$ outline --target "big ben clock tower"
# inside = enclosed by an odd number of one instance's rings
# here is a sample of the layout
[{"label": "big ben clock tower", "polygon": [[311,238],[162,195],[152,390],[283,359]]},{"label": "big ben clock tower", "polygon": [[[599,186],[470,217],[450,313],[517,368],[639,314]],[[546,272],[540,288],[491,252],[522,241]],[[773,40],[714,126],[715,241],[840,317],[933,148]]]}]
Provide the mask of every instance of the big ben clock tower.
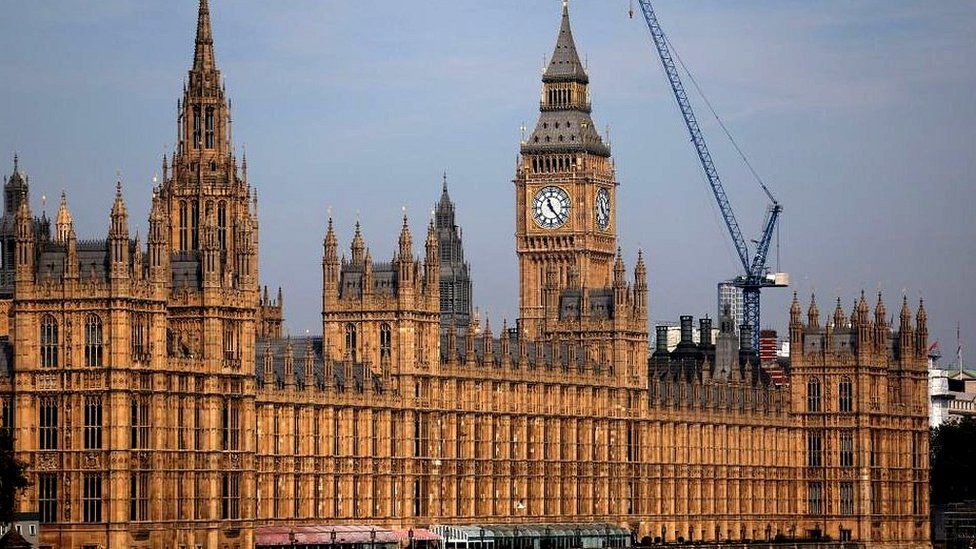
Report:
[{"label": "big ben clock tower", "polygon": [[543,76],[539,119],[533,132],[521,145],[521,156],[514,181],[516,198],[516,245],[520,268],[520,315],[523,330],[533,336],[540,333],[545,312],[543,290],[547,280],[561,290],[572,285],[584,288],[610,287],[616,247],[615,203],[616,185],[608,146],[603,142],[592,121],[587,74],[577,52],[570,25],[568,7],[564,1],[560,28],[554,52]]}]

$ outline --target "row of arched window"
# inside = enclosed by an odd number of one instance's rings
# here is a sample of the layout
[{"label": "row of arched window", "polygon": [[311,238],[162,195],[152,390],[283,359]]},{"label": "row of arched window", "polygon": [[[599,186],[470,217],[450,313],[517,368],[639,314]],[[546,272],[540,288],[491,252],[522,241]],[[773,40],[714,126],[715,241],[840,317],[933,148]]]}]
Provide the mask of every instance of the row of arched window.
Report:
[{"label": "row of arched window", "polygon": [[[824,411],[823,401],[824,395],[822,384],[819,378],[813,377],[807,383],[807,412],[820,412]],[[837,410],[842,413],[849,413],[853,411],[853,385],[850,379],[846,378],[842,378],[838,385],[838,405]]]},{"label": "row of arched window", "polygon": [[[200,204],[195,200],[189,201],[180,201],[178,207],[178,242],[180,251],[197,250],[199,245]],[[224,251],[227,247],[228,222],[227,207],[226,201],[218,201],[217,206],[217,236],[219,248]],[[213,206],[211,202],[207,202],[206,207],[208,213]]]},{"label": "row of arched window", "polygon": [[[47,314],[42,317],[40,327],[40,361],[42,367],[53,368],[59,366],[59,324],[53,315]],[[103,327],[101,318],[95,314],[90,314],[85,318],[84,333],[84,343],[85,365],[91,367],[101,367],[103,363]]]},{"label": "row of arched window", "polygon": [[[383,322],[379,329],[379,357],[381,363],[389,363],[392,356],[392,331],[389,324]],[[355,324],[350,323],[345,326],[345,348],[352,362],[357,362],[357,328]]]}]

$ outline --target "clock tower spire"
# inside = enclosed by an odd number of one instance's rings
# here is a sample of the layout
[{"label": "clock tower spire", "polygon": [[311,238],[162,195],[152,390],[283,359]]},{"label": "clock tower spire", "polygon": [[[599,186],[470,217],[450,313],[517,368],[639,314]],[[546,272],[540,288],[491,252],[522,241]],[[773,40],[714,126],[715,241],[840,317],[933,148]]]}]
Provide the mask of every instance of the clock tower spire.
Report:
[{"label": "clock tower spire", "polygon": [[569,286],[571,273],[578,273],[579,283],[585,288],[602,288],[610,285],[616,242],[614,209],[616,184],[609,147],[601,138],[592,119],[588,75],[578,53],[571,27],[568,5],[564,3],[555,48],[543,74],[539,118],[533,131],[521,144],[519,161],[515,177],[516,219],[516,243],[520,269],[520,316],[523,329],[533,336],[541,332],[545,315],[543,294],[547,273],[553,271],[555,287],[560,290]]}]

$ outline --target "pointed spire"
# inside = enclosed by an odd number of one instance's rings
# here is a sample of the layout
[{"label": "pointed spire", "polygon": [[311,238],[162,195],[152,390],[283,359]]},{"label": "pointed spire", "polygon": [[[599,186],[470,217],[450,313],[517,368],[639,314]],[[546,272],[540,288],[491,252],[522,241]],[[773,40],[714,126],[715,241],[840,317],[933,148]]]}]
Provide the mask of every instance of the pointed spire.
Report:
[{"label": "pointed spire", "polygon": [[838,296],[836,306],[833,318],[834,324],[834,329],[841,329],[845,327],[846,323],[846,318],[842,306],[840,298]]},{"label": "pointed spire", "polygon": [[621,287],[626,284],[624,263],[622,256],[622,251],[620,247],[618,247],[614,266],[614,287]]},{"label": "pointed spire", "polygon": [[193,68],[194,71],[214,71],[216,68],[213,45],[213,39],[208,0],[200,0],[199,5]]},{"label": "pointed spire", "polygon": [[360,223],[357,219],[355,226],[355,232],[351,247],[351,259],[353,264],[359,264],[363,262],[364,242],[361,233]]},{"label": "pointed spire", "polygon": [[814,292],[811,296],[811,300],[810,305],[808,309],[808,327],[813,328],[819,328],[819,314],[820,314],[818,305],[816,301],[816,296]]},{"label": "pointed spire", "polygon": [[802,310],[801,305],[799,301],[797,292],[794,291],[790,309],[790,322],[791,326],[797,325],[801,325],[801,320]]},{"label": "pointed spire", "polygon": [[882,291],[878,291],[878,297],[875,309],[875,323],[880,326],[886,322],[887,312],[886,307],[883,301]]},{"label": "pointed spire", "polygon": [[900,329],[903,330],[910,327],[912,315],[911,311],[908,305],[907,295],[903,295],[903,304],[900,313]]},{"label": "pointed spire", "polygon": [[563,2],[562,17],[559,32],[554,50],[543,77],[543,82],[569,82],[588,83],[588,77],[584,66],[580,59],[572,32],[569,15],[568,2]]},{"label": "pointed spire", "polygon": [[399,238],[399,253],[401,261],[408,261],[412,260],[412,238],[408,223],[408,218],[404,207],[401,232]]},{"label": "pointed spire", "polygon": [[66,193],[62,190],[59,209],[56,219],[56,229],[57,241],[63,243],[67,242],[73,223],[72,217],[67,204]]}]

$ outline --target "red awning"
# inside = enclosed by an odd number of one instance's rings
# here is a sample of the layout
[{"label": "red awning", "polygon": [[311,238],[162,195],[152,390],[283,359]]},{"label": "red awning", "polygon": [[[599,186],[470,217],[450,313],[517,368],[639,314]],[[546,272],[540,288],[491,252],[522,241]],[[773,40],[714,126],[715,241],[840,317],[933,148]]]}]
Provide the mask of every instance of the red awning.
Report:
[{"label": "red awning", "polygon": [[[441,537],[428,530],[419,528],[414,528],[412,531],[412,539],[416,541],[442,541]],[[396,529],[391,530],[400,541],[409,541],[410,537],[410,530],[404,529]]]}]

